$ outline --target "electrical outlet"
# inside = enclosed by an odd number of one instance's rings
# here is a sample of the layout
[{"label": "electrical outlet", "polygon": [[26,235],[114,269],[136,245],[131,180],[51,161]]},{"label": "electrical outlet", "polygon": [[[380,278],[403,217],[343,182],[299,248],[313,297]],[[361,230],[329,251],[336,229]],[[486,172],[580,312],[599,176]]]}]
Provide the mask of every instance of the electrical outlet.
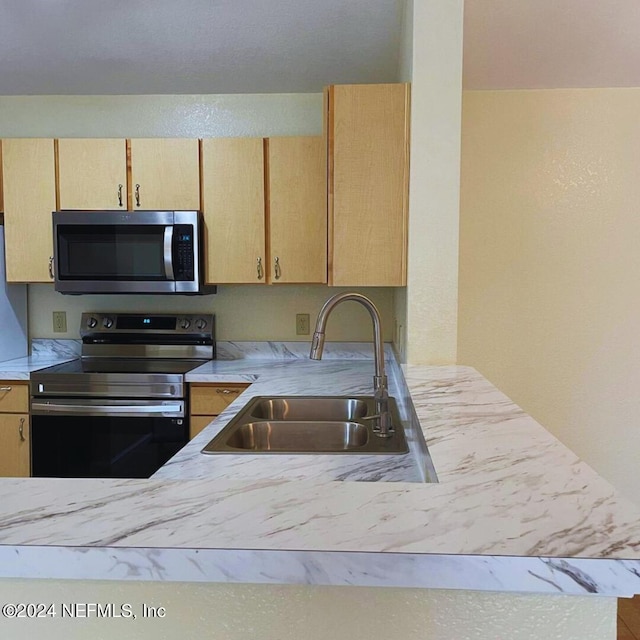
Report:
[{"label": "electrical outlet", "polygon": [[66,311],[54,311],[52,315],[53,315],[53,331],[57,333],[67,333]]},{"label": "electrical outlet", "polygon": [[296,335],[309,335],[310,331],[310,314],[296,314]]}]

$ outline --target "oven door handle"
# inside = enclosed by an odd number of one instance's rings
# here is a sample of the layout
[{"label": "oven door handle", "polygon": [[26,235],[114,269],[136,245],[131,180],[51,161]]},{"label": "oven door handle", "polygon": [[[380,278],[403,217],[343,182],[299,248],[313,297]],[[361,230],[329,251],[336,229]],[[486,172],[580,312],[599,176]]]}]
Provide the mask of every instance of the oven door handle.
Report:
[{"label": "oven door handle", "polygon": [[173,256],[173,235],[174,229],[173,225],[166,225],[164,231],[164,263],[165,275],[168,281],[174,281]]},{"label": "oven door handle", "polygon": [[182,415],[183,411],[183,405],[174,403],[161,405],[87,405],[65,404],[35,402],[31,404],[32,412],[60,413],[69,414],[105,414],[103,415],[124,413],[131,414],[159,414],[178,413]]}]

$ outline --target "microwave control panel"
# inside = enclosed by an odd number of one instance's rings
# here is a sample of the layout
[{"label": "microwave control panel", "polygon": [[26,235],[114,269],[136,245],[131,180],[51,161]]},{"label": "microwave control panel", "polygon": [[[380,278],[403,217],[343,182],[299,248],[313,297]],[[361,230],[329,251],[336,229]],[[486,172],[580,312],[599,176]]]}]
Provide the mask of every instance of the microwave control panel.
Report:
[{"label": "microwave control panel", "polygon": [[173,245],[173,263],[174,277],[176,281],[192,281],[194,277],[194,226],[186,224],[178,224],[174,226]]}]

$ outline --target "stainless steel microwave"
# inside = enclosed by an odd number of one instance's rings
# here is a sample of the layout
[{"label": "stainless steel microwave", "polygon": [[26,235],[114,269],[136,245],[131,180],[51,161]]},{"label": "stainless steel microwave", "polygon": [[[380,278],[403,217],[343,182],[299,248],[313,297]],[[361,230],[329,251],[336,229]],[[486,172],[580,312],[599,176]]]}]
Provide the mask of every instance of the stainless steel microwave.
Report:
[{"label": "stainless steel microwave", "polygon": [[203,286],[202,216],[199,211],[59,211],[53,213],[54,263],[55,290],[68,294],[107,293],[150,294],[192,294],[215,293],[215,287]]}]

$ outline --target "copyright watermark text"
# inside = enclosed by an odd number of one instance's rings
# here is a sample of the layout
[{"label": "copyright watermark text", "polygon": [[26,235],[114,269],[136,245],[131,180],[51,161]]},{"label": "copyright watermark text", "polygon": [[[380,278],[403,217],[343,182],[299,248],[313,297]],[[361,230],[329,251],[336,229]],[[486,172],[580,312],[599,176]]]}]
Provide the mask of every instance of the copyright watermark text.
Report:
[{"label": "copyright watermark text", "polygon": [[127,619],[148,618],[166,618],[166,607],[148,605],[143,603],[135,606],[129,603],[5,603],[0,606],[0,613],[2,617],[7,619],[28,618],[120,618]]}]

